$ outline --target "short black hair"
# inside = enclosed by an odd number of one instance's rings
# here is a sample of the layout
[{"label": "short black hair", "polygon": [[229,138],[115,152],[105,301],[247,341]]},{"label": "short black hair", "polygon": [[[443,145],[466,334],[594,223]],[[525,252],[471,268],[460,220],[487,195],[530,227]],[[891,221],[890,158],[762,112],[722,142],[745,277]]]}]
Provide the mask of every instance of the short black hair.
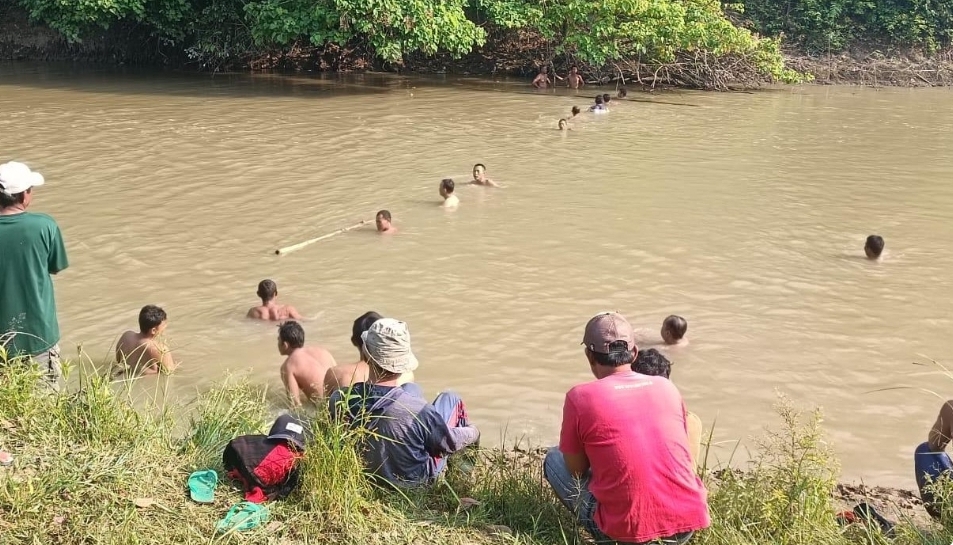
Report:
[{"label": "short black hair", "polygon": [[577,106],[573,106],[571,111],[573,115],[578,115],[580,112],[581,111],[579,107]]},{"label": "short black hair", "polygon": [[15,194],[11,194],[7,192],[0,185],[0,207],[4,208],[24,203],[25,201],[26,191]]},{"label": "short black hair", "polygon": [[265,279],[258,284],[257,293],[258,297],[266,301],[273,299],[277,294],[277,285],[272,279]]},{"label": "short black hair", "polygon": [[880,256],[884,248],[885,244],[884,240],[881,236],[877,235],[871,235],[867,237],[865,244],[865,249],[869,249],[872,254],[876,257]]},{"label": "short black hair", "polygon": [[354,346],[361,349],[363,346],[362,334],[370,329],[371,325],[384,317],[378,313],[373,311],[370,311],[363,314],[354,321],[352,328],[352,334],[351,341]]},{"label": "short black hair", "polygon": [[595,98],[595,103],[598,104],[602,104],[603,102],[603,97],[598,95]]},{"label": "short black hair", "polygon": [[663,328],[664,328],[671,332],[672,336],[675,340],[681,340],[687,332],[688,323],[683,317],[675,315],[669,315],[663,322]]},{"label": "short black hair", "polygon": [[455,185],[453,180],[449,178],[441,180],[441,188],[445,190],[448,193],[453,193]]},{"label": "short black hair", "polygon": [[627,90],[625,87],[621,87],[618,92],[618,96],[621,98],[625,98],[627,95]]},{"label": "short black hair", "polygon": [[375,217],[381,217],[387,221],[391,221],[392,217],[390,212],[389,211],[385,209],[386,210],[381,210],[377,213]]},{"label": "short black hair", "polygon": [[167,314],[163,309],[155,305],[145,305],[140,311],[138,319],[139,328],[141,333],[144,333],[158,326],[163,322],[167,320]]},{"label": "short black hair", "polygon": [[657,350],[653,348],[638,353],[632,366],[632,370],[640,374],[670,378],[672,364],[668,359]]},{"label": "short black hair", "polygon": [[611,100],[610,94],[606,93],[602,96],[604,102],[607,103]]},{"label": "short black hair", "polygon": [[593,359],[600,365],[612,367],[618,367],[625,365],[632,364],[635,358],[633,353],[630,349],[625,341],[615,341],[609,344],[609,353],[604,353],[596,352],[587,348],[588,353],[592,355]]},{"label": "short black hair", "polygon": [[296,321],[290,320],[283,323],[279,326],[279,339],[293,348],[300,348],[304,346],[305,338],[305,333],[303,327]]},{"label": "short black hair", "polygon": [[481,163],[476,163],[473,168],[475,169],[477,168],[481,168],[485,171],[486,170],[486,166],[485,165]]}]

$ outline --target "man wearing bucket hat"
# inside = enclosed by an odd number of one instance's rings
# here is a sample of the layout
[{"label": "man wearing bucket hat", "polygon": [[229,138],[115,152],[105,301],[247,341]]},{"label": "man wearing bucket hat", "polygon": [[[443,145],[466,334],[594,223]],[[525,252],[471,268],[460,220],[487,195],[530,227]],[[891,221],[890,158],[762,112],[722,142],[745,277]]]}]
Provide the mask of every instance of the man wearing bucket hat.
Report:
[{"label": "man wearing bucket hat", "polygon": [[51,276],[67,268],[68,262],[60,229],[55,221],[46,214],[26,212],[33,199],[33,188],[44,185],[44,177],[20,162],[9,162],[0,165],[0,269],[0,341],[9,356],[26,355],[31,356],[52,386],[57,388],[60,376],[59,345],[60,335]]},{"label": "man wearing bucket hat", "polygon": [[410,334],[406,323],[383,317],[362,334],[364,356],[370,367],[370,375],[367,381],[358,383],[349,389],[337,390],[330,399],[329,406],[332,415],[369,432],[364,435],[362,455],[365,467],[377,477],[397,486],[408,487],[432,484],[446,465],[446,457],[478,441],[480,432],[469,423],[463,402],[457,395],[450,392],[441,393],[432,404],[426,402],[419,387],[413,383],[399,384],[401,375],[415,370],[419,364],[412,350]]},{"label": "man wearing bucket hat", "polygon": [[597,542],[685,544],[695,531],[710,525],[705,488],[695,472],[690,453],[686,412],[681,396],[673,384],[666,378],[635,373],[630,367],[637,353],[633,329],[627,320],[617,313],[606,312],[594,316],[586,325],[583,342],[590,369],[597,380],[575,386],[566,394],[559,448],[549,449],[544,462],[544,475],[558,496]]}]

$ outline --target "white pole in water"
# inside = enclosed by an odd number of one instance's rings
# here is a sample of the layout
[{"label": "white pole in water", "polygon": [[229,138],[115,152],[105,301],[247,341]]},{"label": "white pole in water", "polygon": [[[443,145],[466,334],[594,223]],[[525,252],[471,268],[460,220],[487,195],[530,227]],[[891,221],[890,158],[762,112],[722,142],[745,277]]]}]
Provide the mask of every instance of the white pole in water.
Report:
[{"label": "white pole in water", "polygon": [[371,220],[361,220],[360,222],[325,235],[304,241],[294,245],[275,250],[275,255],[284,255],[300,249],[317,242],[331,237],[335,235],[349,231],[371,222]]}]

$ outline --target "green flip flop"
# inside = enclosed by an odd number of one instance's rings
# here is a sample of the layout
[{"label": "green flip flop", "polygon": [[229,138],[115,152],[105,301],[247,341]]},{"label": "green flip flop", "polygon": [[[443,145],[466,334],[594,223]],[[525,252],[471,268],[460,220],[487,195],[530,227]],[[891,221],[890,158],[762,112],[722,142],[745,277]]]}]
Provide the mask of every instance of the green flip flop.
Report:
[{"label": "green flip flop", "polygon": [[203,470],[192,473],[189,477],[187,482],[191,499],[199,503],[213,503],[214,499],[214,491],[218,482],[218,476],[215,470]]},{"label": "green flip flop", "polygon": [[236,531],[240,532],[254,529],[263,523],[268,521],[269,516],[268,509],[261,505],[245,501],[231,507],[225,517],[217,523],[216,530],[221,533]]}]

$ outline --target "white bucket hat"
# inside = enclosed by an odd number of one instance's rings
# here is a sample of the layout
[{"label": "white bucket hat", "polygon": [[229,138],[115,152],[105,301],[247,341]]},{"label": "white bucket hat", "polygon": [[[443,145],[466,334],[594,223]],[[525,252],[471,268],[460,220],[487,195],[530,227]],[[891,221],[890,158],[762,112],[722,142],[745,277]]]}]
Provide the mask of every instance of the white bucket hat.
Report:
[{"label": "white bucket hat", "polygon": [[398,320],[389,318],[382,318],[374,323],[362,336],[365,351],[370,359],[377,365],[387,371],[400,374],[415,370],[419,363],[411,348],[411,339],[407,324]]},{"label": "white bucket hat", "polygon": [[39,186],[45,183],[44,177],[40,173],[32,171],[26,164],[12,161],[0,165],[0,190],[10,195],[15,195],[26,191],[33,187]]}]

